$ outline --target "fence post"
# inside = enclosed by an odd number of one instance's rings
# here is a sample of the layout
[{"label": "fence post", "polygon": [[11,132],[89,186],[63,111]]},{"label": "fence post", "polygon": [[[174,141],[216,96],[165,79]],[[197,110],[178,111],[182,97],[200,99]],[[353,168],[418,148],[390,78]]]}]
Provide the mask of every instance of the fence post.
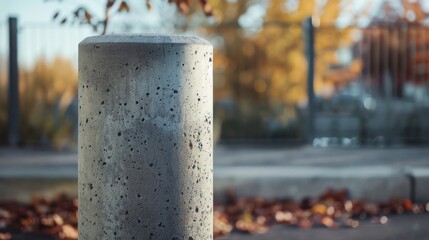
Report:
[{"label": "fence post", "polygon": [[306,57],[308,65],[307,74],[307,84],[308,106],[308,124],[307,128],[308,132],[308,140],[311,145],[315,136],[315,119],[316,115],[315,110],[315,104],[314,81],[314,63],[315,59],[314,42],[314,27],[312,23],[312,19],[313,18],[309,17],[304,20],[303,24],[303,28],[305,43],[305,49]]},{"label": "fence post", "polygon": [[79,45],[79,190],[79,239],[213,239],[213,181],[212,144],[213,102],[212,69],[213,53],[212,46],[206,41],[197,37],[134,35],[110,35],[85,38]]},{"label": "fence post", "polygon": [[19,81],[17,47],[17,17],[9,17],[9,74],[9,82],[8,105],[8,141],[10,146],[17,146],[20,140],[19,135],[19,127],[20,123],[19,116]]}]

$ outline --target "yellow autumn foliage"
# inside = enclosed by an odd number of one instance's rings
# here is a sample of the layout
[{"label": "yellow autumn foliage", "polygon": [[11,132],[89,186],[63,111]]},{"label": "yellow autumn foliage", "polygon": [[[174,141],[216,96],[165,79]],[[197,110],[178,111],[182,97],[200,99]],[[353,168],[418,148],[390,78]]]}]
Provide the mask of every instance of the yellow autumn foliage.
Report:
[{"label": "yellow autumn foliage", "polygon": [[[293,1],[296,6],[291,10],[287,6],[293,0],[245,1],[234,1],[212,0],[208,2],[213,6],[214,25],[204,25],[202,32],[210,38],[221,39],[220,44],[215,45],[214,77],[215,95],[215,101],[232,98],[243,114],[259,115],[263,118],[268,117],[276,117],[279,122],[285,123],[295,115],[293,106],[306,102],[307,61],[305,56],[302,23],[306,17],[312,16],[316,29],[315,43],[316,61],[315,90],[318,95],[329,96],[339,87],[358,76],[361,64],[357,59],[350,67],[343,69],[340,73],[329,68],[339,64],[337,50],[343,47],[351,46],[354,42],[352,35],[353,28],[346,27],[340,28],[334,26],[346,4],[340,0],[328,0],[323,3],[314,0],[304,1]],[[262,22],[263,26],[256,30],[249,30],[240,26],[240,19],[252,6],[258,5],[266,10],[261,19],[255,19],[255,22]],[[284,110],[278,110],[280,106]]]},{"label": "yellow autumn foliage", "polygon": [[[71,104],[77,94],[77,72],[70,60],[59,57],[57,57],[50,61],[42,57],[35,62],[33,67],[29,68],[21,67],[19,72],[20,80],[19,92],[20,94],[20,130],[22,143],[28,145],[41,145],[51,146],[57,149],[68,147],[73,147],[74,143],[73,130],[73,117],[71,113],[67,115],[66,110],[73,112]],[[0,128],[2,133],[7,133],[7,98],[0,98]],[[1,96],[7,95],[7,81],[2,80],[0,86]],[[2,134],[4,140],[6,134]]]}]

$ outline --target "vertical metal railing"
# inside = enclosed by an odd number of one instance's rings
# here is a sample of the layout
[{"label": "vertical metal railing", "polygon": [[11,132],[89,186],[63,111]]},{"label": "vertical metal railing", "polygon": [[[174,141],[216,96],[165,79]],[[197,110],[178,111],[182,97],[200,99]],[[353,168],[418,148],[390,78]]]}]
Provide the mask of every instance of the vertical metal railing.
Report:
[{"label": "vertical metal railing", "polygon": [[[49,111],[43,104],[47,97],[42,97],[53,93],[39,94],[45,83],[39,82],[41,76],[49,79],[42,79],[48,81],[53,78],[47,75],[54,74],[54,78],[59,78],[62,73],[60,69],[53,70],[50,68],[41,72],[36,70],[37,63],[51,67],[58,62],[64,63],[70,61],[72,67],[77,68],[77,53],[76,48],[79,42],[87,36],[95,33],[86,26],[66,25],[62,26],[51,23],[20,22],[16,17],[10,17],[7,22],[0,22],[0,143],[15,147],[23,143],[28,144],[45,144],[47,137],[38,137],[43,130],[42,126],[37,126],[44,114],[40,110],[35,115],[35,103],[41,109]],[[74,110],[76,103],[67,101],[54,100],[49,99],[51,107],[51,101],[56,101],[53,108],[67,110],[66,112],[57,110],[53,112],[55,121],[68,121],[73,122],[77,115]],[[77,127],[74,126],[75,138],[77,138]],[[53,125],[53,128],[60,128],[60,125]],[[38,99],[31,99],[38,95]],[[38,90],[32,87],[39,86]],[[63,114],[67,119],[63,120]]]},{"label": "vertical metal railing", "polygon": [[315,116],[316,112],[315,105],[314,79],[315,65],[315,60],[314,37],[314,28],[311,16],[305,20],[303,24],[303,28],[305,40],[305,52],[307,60],[308,67],[307,72],[307,84],[308,106],[308,140],[311,144],[315,135],[314,132]]},{"label": "vertical metal railing", "polygon": [[20,126],[19,109],[19,84],[18,61],[18,21],[16,17],[10,17],[9,20],[9,81],[8,104],[8,142],[10,146],[16,147],[20,141],[19,124]]},{"label": "vertical metal railing", "polygon": [[[360,128],[368,128],[366,129],[354,130],[357,138],[367,137],[369,141],[360,138],[356,141],[362,144],[378,142],[386,145],[410,142],[416,142],[426,139],[421,129],[426,128],[428,120],[425,112],[429,105],[428,82],[429,72],[427,68],[429,64],[428,56],[428,26],[423,23],[400,22],[396,23],[386,22],[378,22],[364,28],[354,27],[361,34],[350,44],[349,49],[356,49],[353,59],[360,59],[361,63],[360,73],[355,75],[353,80],[361,86],[363,96],[356,96],[355,101],[364,101],[364,95],[372,98],[377,107],[371,115],[371,109],[363,109],[359,113],[351,108],[342,113],[331,109],[332,104],[340,104],[336,109],[344,109],[348,107],[339,103],[326,103],[330,100],[322,100],[319,110],[319,102],[316,110],[312,110],[311,98],[312,100],[311,81],[307,81],[308,85],[307,92],[309,103],[306,111],[310,112],[308,121],[307,132],[310,139],[316,135],[319,139],[323,135],[329,138],[339,139],[346,134],[339,131],[328,133],[321,129],[321,122],[332,121],[336,123],[346,120],[345,115],[352,118],[359,118]],[[348,87],[348,80],[344,79],[344,86],[334,89],[333,96],[343,93],[343,89]],[[320,79],[321,73],[310,68],[307,72],[308,77],[315,75]],[[306,58],[309,63],[315,60],[306,51]],[[347,63],[339,63],[339,69],[348,69]],[[307,36],[309,29],[304,27],[303,31]],[[320,26],[317,32],[326,27],[333,26]],[[307,37],[304,43],[309,44]],[[322,121],[316,117],[323,117]],[[304,26],[309,19],[304,21]],[[333,52],[338,51],[332,48]]]}]

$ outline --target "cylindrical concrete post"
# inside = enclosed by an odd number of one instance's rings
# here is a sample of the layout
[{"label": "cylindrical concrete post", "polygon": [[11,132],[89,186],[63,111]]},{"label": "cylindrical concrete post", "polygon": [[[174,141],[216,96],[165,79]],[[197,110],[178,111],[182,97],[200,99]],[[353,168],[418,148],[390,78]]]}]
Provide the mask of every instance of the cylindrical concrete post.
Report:
[{"label": "cylindrical concrete post", "polygon": [[213,198],[212,131],[212,62],[213,58],[212,47],[207,41],[196,37],[133,35],[114,35],[108,36],[89,37],[79,44],[79,207],[79,239],[158,239],[162,240],[179,239],[212,239],[213,218],[212,211]]}]

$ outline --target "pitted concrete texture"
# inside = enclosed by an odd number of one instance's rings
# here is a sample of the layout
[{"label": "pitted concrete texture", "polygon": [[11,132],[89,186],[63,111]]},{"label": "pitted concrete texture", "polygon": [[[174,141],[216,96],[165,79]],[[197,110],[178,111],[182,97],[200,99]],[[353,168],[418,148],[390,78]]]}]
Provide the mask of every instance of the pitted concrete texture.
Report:
[{"label": "pitted concrete texture", "polygon": [[212,107],[212,46],[204,40],[194,37],[130,35],[90,37],[82,41],[79,46],[79,211],[79,239],[157,239],[161,240],[180,239],[212,239],[213,166],[212,125],[213,120]]}]

